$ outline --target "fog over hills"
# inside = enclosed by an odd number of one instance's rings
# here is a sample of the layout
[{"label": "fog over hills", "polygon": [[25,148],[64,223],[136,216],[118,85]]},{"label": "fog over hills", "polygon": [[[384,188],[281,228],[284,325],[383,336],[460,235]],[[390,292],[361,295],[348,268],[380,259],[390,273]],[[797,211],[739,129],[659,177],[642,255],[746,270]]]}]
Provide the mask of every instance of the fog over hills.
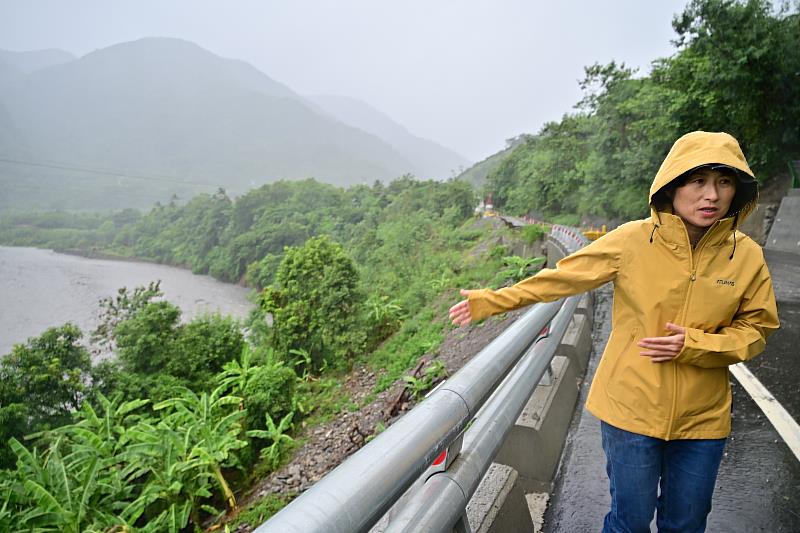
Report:
[{"label": "fog over hills", "polygon": [[[90,188],[84,199],[99,195],[98,189],[104,189],[102,206],[147,205],[174,192],[181,197],[220,186],[235,194],[277,179],[314,178],[339,185],[388,180],[406,173],[425,173],[425,177],[448,177],[449,166],[464,160],[446,149],[408,134],[382,139],[380,132],[360,129],[358,124],[347,124],[333,112],[325,112],[284,85],[242,61],[222,58],[188,41],[165,38],[148,38],[100,49],[76,60],[64,52],[48,51],[26,54],[7,52],[0,53],[0,158],[40,162],[58,162],[73,166],[112,170],[118,173],[156,176],[155,180],[143,183],[116,175],[83,177],[78,185],[69,184],[72,191]],[[68,171],[36,167],[18,168],[0,166],[0,185],[11,183],[10,194],[27,188],[19,184],[33,180],[47,189],[72,180]],[[139,199],[114,197],[116,187],[139,188]],[[48,202],[43,207],[92,208],[70,202],[62,206]],[[409,151],[409,142],[423,147]]]},{"label": "fog over hills", "polygon": [[78,59],[74,55],[63,50],[52,49],[34,51],[14,52],[4,50],[0,50],[0,63],[4,63],[16,69],[22,73],[28,73],[54,65],[66,63]]},{"label": "fog over hills", "polygon": [[377,136],[386,141],[417,166],[419,176],[426,177],[442,178],[457,174],[471,163],[459,154],[432,141],[415,136],[405,128],[380,111],[363,101],[340,95],[312,95],[307,97],[322,109],[342,121]]}]

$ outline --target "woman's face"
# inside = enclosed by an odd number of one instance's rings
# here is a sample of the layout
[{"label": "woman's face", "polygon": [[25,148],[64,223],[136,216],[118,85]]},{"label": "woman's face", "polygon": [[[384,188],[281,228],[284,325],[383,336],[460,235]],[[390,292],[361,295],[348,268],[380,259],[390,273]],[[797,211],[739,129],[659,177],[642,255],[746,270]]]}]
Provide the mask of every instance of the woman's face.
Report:
[{"label": "woman's face", "polygon": [[673,212],[681,218],[687,226],[687,229],[706,229],[727,214],[736,191],[736,179],[729,174],[707,168],[702,168],[693,172],[682,186],[676,189],[672,200]]}]

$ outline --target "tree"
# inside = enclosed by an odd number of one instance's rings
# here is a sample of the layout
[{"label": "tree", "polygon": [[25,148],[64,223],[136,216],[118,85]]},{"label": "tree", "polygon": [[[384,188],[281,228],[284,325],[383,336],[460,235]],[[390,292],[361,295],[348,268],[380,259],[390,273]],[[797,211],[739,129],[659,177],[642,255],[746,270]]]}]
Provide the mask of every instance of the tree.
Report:
[{"label": "tree", "polygon": [[91,340],[98,345],[106,348],[110,354],[114,349],[115,329],[118,324],[131,318],[140,311],[155,298],[163,296],[160,286],[160,280],[154,282],[150,282],[146,287],[142,286],[134,288],[132,292],[125,287],[118,289],[116,296],[101,299],[99,303],[100,311],[99,317],[100,321],[98,327],[91,333]]},{"label": "tree", "polygon": [[685,132],[695,129],[728,131],[740,141],[756,174],[763,173],[769,176],[784,170],[787,159],[800,153],[800,85],[797,80],[800,67],[800,14],[790,12],[785,2],[777,11],[769,0],[693,0],[673,21],[679,53],[664,62],[652,73],[657,82],[676,91],[671,111]]},{"label": "tree", "polygon": [[71,323],[60,327],[47,329],[41,336],[28,339],[27,343],[15,345],[9,355],[0,360],[0,437],[0,466],[7,467],[13,464],[13,457],[7,447],[8,440],[13,437],[20,439],[31,433],[59,426],[69,421],[72,412],[78,409],[87,391],[91,365],[90,353],[79,343],[82,336],[80,329]]},{"label": "tree", "polygon": [[263,311],[272,315],[271,339],[277,351],[289,358],[290,350],[304,350],[312,356],[314,370],[318,370],[325,365],[347,365],[364,344],[364,336],[357,326],[363,295],[358,289],[358,273],[353,263],[341,246],[324,236],[309,239],[302,247],[286,249],[284,257],[277,271],[274,284],[261,293],[261,306]]},{"label": "tree", "polygon": [[174,345],[180,317],[180,309],[175,305],[165,301],[158,301],[149,303],[132,317],[119,323],[114,329],[118,350],[118,356],[126,371],[139,374],[155,374],[163,371],[167,366],[174,352]]},{"label": "tree", "polygon": [[213,377],[221,371],[226,362],[236,359],[242,351],[244,340],[239,323],[231,318],[213,314],[195,318],[187,324],[180,324],[180,308],[166,301],[148,302],[138,312],[114,326],[113,333],[117,343],[118,362],[103,362],[94,369],[94,375],[98,386],[103,393],[122,392],[126,398],[149,397],[156,400],[169,397],[176,386],[187,387],[197,391],[208,391],[213,385]]},{"label": "tree", "polygon": [[259,367],[253,372],[241,393],[244,399],[244,405],[247,410],[246,420],[248,428],[258,428],[263,422],[268,414],[277,420],[292,412],[293,401],[295,394],[295,386],[297,382],[297,377],[294,371],[279,362],[270,362]]},{"label": "tree", "polygon": [[216,314],[198,317],[177,329],[170,356],[166,362],[165,370],[171,375],[183,380],[187,387],[197,391],[208,390],[215,375],[221,371],[227,362],[237,359],[244,346],[244,339],[237,320]]}]

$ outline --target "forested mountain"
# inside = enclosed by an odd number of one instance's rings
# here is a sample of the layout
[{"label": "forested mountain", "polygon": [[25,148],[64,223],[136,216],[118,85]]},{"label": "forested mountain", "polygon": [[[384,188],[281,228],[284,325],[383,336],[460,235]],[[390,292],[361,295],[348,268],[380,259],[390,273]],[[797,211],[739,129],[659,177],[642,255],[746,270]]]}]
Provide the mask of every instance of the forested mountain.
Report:
[{"label": "forested mountain", "polygon": [[415,175],[424,178],[447,178],[459,172],[470,163],[462,156],[432,141],[415,136],[404,127],[385,114],[363,101],[340,95],[314,95],[307,97],[326,112],[345,123],[377,136],[388,143],[407,159],[413,162],[416,168]]},{"label": "forested mountain", "polygon": [[496,170],[504,160],[512,154],[517,147],[524,143],[526,139],[531,136],[528,134],[523,134],[516,137],[506,140],[506,148],[492,155],[464,170],[455,178],[470,183],[476,188],[480,190],[484,187],[488,175]]},{"label": "forested mountain", "polygon": [[[143,206],[168,199],[174,193],[182,197],[222,187],[239,194],[257,185],[282,179],[314,178],[342,186],[390,179],[417,171],[418,166],[382,139],[339,121],[245,62],[218,57],[194,44],[176,39],[149,38],[100,49],[79,59],[52,65],[19,77],[21,69],[5,62],[6,77],[0,100],[0,132],[14,131],[14,135],[0,134],[0,157],[38,163],[56,161],[59,168],[3,164],[1,181],[7,193],[0,209],[20,205],[20,199],[29,197],[31,184],[44,187],[45,196],[35,208],[83,208]],[[113,172],[78,173],[62,167],[76,166]],[[143,175],[152,178],[149,183],[130,178]]]}]

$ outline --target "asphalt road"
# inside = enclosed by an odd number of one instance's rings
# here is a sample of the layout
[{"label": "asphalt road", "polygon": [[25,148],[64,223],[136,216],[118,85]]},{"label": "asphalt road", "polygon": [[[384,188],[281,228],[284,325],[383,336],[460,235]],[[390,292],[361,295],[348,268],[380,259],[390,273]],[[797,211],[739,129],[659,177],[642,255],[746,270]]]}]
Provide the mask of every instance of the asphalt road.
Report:
[{"label": "asphalt road", "polygon": [[[732,431],[721,466],[707,530],[711,533],[764,532],[800,532],[800,464],[748,393],[732,378],[733,388]],[[599,532],[610,501],[605,473],[605,458],[601,449],[599,421],[582,408],[574,414],[560,470],[544,520],[544,531],[550,533]],[[795,420],[800,420],[800,255],[770,250],[765,250],[777,297],[781,327],[768,341],[765,352],[747,364],[748,368],[790,413]],[[591,377],[609,334],[611,291],[607,286],[596,293],[594,350],[578,402],[583,406]]]}]

